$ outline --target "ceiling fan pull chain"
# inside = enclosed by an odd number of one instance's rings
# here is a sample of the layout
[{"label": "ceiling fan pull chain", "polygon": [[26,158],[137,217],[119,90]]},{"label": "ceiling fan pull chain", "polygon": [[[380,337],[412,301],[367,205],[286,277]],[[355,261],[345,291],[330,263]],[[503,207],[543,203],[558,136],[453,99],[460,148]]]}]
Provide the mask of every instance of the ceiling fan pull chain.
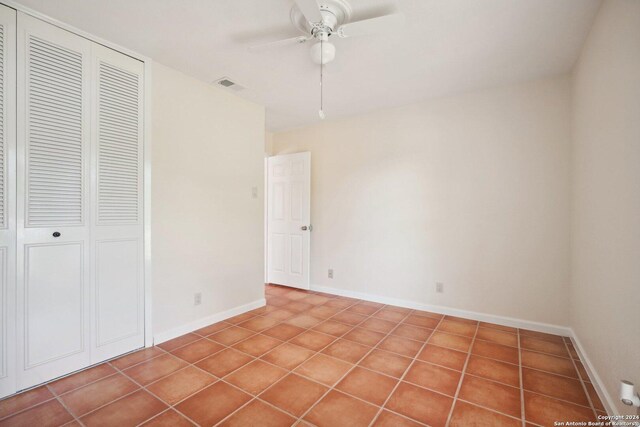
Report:
[{"label": "ceiling fan pull chain", "polygon": [[321,57],[320,64],[320,105],[319,116],[321,120],[325,119],[325,115],[323,109],[323,70],[324,66],[323,55],[323,46],[324,40],[322,39],[320,40],[321,46],[320,53]]}]

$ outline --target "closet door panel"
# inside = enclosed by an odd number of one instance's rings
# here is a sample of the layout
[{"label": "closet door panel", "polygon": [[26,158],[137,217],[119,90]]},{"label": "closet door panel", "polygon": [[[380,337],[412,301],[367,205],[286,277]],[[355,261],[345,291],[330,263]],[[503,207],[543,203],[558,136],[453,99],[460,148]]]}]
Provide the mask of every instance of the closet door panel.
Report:
[{"label": "closet door panel", "polygon": [[[140,225],[140,204],[141,182],[140,178],[141,142],[140,104],[141,98],[141,74],[113,65],[100,55],[96,60],[97,80],[97,214],[96,224],[100,226]],[[123,56],[112,59],[129,62],[133,61],[134,66],[142,65],[137,61]],[[120,55],[110,51],[101,53],[111,55]]]},{"label": "closet door panel", "polygon": [[143,65],[140,61],[101,46],[93,45],[93,83],[92,178],[93,184],[92,213],[93,280],[95,293],[93,363],[98,362],[144,346],[144,286],[143,263],[142,190],[143,139],[142,135]]},{"label": "closet door panel", "polygon": [[15,249],[16,229],[15,206],[15,144],[16,72],[16,11],[0,4],[0,398],[16,392],[16,323],[15,300],[16,296],[15,277]]},{"label": "closet door panel", "polygon": [[81,226],[84,222],[84,157],[86,150],[83,135],[83,57],[81,52],[74,51],[34,35],[30,35],[27,44],[27,109],[26,182],[25,227],[37,227]]},{"label": "closet door panel", "polygon": [[91,43],[85,39],[19,12],[18,17],[18,154],[17,186],[19,196],[17,207],[18,229],[17,263],[18,329],[18,388],[29,387],[87,366],[90,362],[90,290],[89,261],[90,257],[89,208],[89,186],[90,128],[89,89]]},{"label": "closet door panel", "polygon": [[138,314],[138,309],[140,302],[138,275],[138,267],[140,263],[138,251],[138,239],[124,239],[118,240],[104,240],[96,242],[96,317],[97,327],[96,346],[100,348],[138,335],[142,328]]},{"label": "closet door panel", "polygon": [[25,359],[25,369],[31,369],[43,364],[83,352],[85,347],[84,343],[83,312],[84,289],[83,272],[83,242],[60,244],[25,244],[25,304],[29,311],[36,315],[28,315],[26,329],[27,335]]},{"label": "closet door panel", "polygon": [[[15,348],[9,341],[9,329],[15,328],[15,322],[11,325],[12,320],[9,314],[9,283],[7,279],[7,266],[8,268],[7,257],[8,247],[3,244],[0,248],[0,319],[1,323],[0,332],[0,382],[3,386],[0,390],[5,391],[5,383],[9,382],[9,378],[12,370],[9,361],[9,348]],[[9,391],[16,386],[6,385],[6,389]],[[5,394],[0,392],[0,397]]]}]

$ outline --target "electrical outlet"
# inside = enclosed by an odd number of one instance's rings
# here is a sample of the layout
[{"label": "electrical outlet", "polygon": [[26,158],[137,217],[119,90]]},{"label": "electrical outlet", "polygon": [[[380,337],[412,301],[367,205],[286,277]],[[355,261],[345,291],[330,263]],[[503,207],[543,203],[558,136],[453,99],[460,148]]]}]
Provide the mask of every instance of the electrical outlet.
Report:
[{"label": "electrical outlet", "polygon": [[333,279],[333,269],[328,269],[328,278]]},{"label": "electrical outlet", "polygon": [[443,283],[439,282],[436,282],[436,292],[439,293],[443,293],[444,291],[444,287]]},{"label": "electrical outlet", "polygon": [[200,293],[195,293],[194,296],[194,305],[196,306],[201,304],[202,300],[202,294]]}]

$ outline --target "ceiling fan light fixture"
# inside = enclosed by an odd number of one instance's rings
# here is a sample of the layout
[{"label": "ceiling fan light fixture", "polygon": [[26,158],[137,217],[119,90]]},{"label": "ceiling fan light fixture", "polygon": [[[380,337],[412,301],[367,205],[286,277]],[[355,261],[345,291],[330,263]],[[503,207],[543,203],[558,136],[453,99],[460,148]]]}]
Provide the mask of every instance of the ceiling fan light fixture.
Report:
[{"label": "ceiling fan light fixture", "polygon": [[326,41],[322,42],[319,41],[311,46],[310,52],[311,58],[313,62],[320,65],[324,65],[334,60],[335,56],[336,50],[335,46],[330,42]]}]

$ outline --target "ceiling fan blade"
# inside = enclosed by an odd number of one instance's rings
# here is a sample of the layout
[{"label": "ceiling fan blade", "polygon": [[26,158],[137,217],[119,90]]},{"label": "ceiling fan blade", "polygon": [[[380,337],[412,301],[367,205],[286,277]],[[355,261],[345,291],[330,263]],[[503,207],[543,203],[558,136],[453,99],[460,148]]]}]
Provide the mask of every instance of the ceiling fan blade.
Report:
[{"label": "ceiling fan blade", "polygon": [[342,38],[359,36],[391,31],[400,27],[404,24],[405,20],[404,14],[400,13],[395,13],[397,14],[386,15],[374,18],[348,23],[338,28],[337,32],[338,36]]},{"label": "ceiling fan blade", "polygon": [[264,51],[284,46],[296,44],[301,44],[306,42],[311,37],[303,36],[298,36],[296,37],[290,38],[251,46],[248,49],[249,51],[254,52]]},{"label": "ceiling fan blade", "polygon": [[320,22],[323,20],[317,0],[295,0],[298,7],[306,19],[310,22],[315,23]]}]

